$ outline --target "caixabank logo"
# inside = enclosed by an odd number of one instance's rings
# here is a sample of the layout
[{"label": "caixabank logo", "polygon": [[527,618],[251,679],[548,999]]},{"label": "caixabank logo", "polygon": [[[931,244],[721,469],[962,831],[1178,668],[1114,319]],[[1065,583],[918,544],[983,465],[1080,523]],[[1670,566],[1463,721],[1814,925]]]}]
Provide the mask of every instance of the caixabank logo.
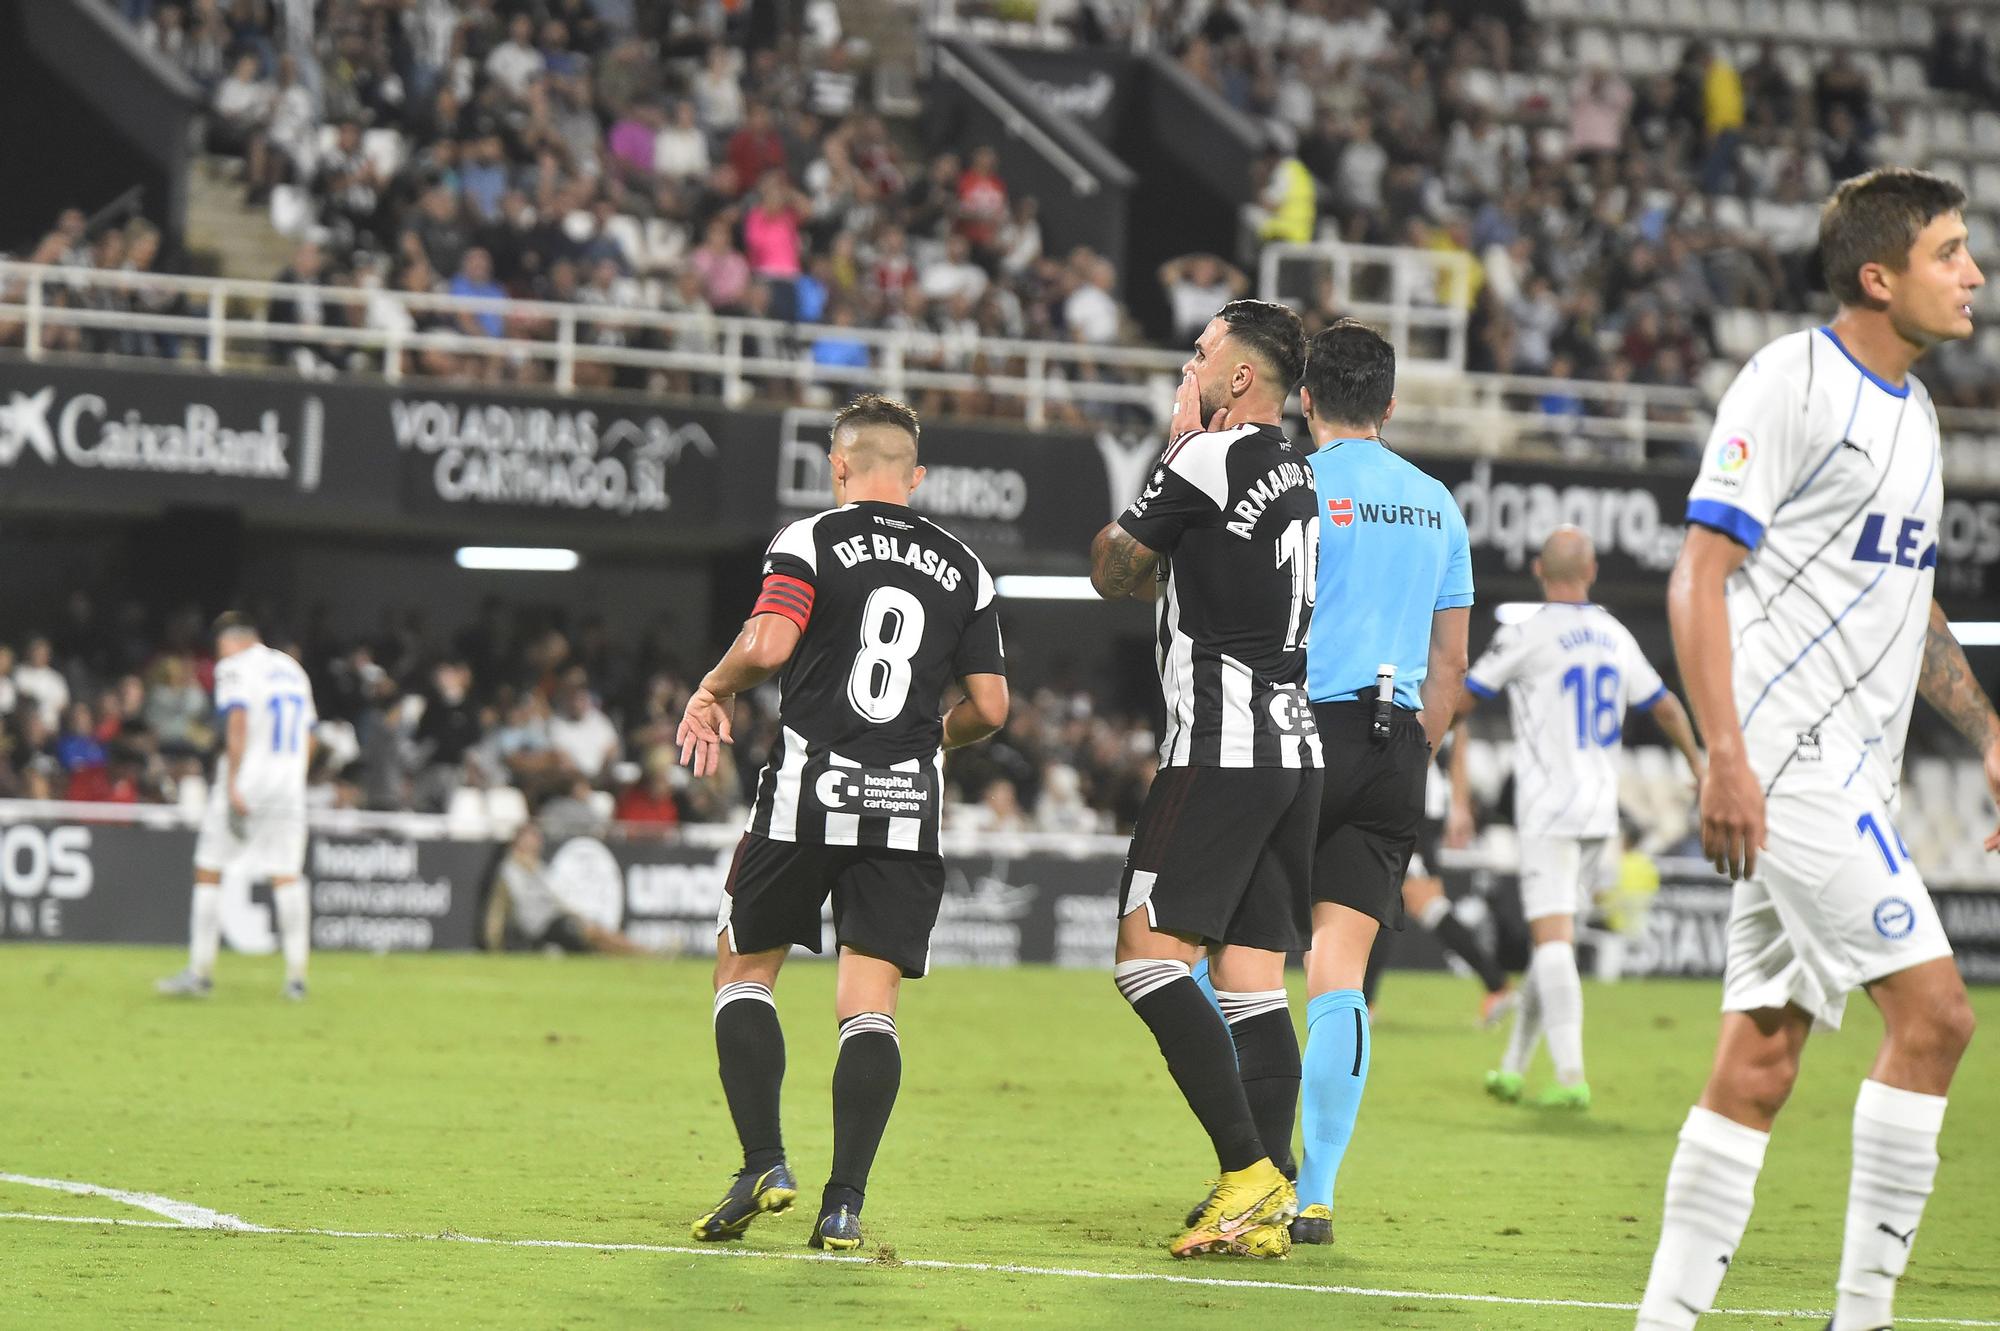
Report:
[{"label": "caixabank logo", "polygon": [[299,400],[297,430],[287,432],[276,409],[263,410],[251,424],[226,420],[217,406],[197,401],[175,404],[170,419],[136,405],[118,405],[97,392],[76,393],[63,400],[55,385],[28,392],[12,389],[0,409],[0,468],[65,467],[89,470],[224,477],[257,481],[292,482],[302,491],[316,491],[320,479],[324,406],[313,394]]}]

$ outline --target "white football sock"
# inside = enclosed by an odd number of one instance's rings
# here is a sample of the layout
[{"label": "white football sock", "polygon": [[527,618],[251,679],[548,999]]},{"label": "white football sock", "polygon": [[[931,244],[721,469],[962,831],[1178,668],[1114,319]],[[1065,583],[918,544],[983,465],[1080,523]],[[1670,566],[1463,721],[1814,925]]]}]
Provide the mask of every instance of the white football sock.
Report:
[{"label": "white football sock", "polygon": [[222,890],[220,884],[197,883],[194,887],[191,910],[189,971],[204,978],[212,977],[220,940],[222,909]]},{"label": "white football sock", "polygon": [[1836,1308],[1832,1324],[1834,1331],[1870,1331],[1890,1325],[1896,1282],[1904,1271],[1939,1162],[1936,1147],[1947,1098],[1897,1088],[1872,1080],[1863,1080],[1856,1102],[1853,1123],[1853,1164]]},{"label": "white football sock", "polygon": [[1668,1176],[1661,1234],[1637,1320],[1637,1331],[1690,1331],[1710,1308],[1740,1241],[1753,1207],[1755,1182],[1764,1160],[1770,1135],[1698,1106],[1689,1111]]},{"label": "white football sock", "polygon": [[1531,967],[1523,976],[1509,1042],[1501,1063],[1501,1071],[1524,1077],[1542,1036],[1542,1010],[1535,972]]},{"label": "white football sock", "polygon": [[1583,1030],[1583,998],[1574,947],[1570,942],[1551,942],[1535,946],[1529,969],[1540,995],[1542,1021],[1558,1083],[1567,1086],[1584,1081]]},{"label": "white football sock", "polygon": [[273,888],[273,899],[282,945],[287,979],[303,982],[306,977],[310,938],[308,902],[304,883],[296,880]]}]

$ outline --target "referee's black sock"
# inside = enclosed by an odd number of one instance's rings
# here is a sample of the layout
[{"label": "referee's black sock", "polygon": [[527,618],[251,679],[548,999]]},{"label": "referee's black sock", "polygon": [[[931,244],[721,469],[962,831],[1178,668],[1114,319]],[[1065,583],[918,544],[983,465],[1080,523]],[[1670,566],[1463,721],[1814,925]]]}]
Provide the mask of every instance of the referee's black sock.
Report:
[{"label": "referee's black sock", "polygon": [[1297,1174],[1290,1150],[1300,1088],[1301,1062],[1296,1032],[1290,1018],[1284,989],[1261,992],[1217,992],[1217,997],[1233,1038],[1239,1076],[1262,1144],[1267,1154],[1289,1177]]},{"label": "referee's black sock", "polygon": [[845,1202],[858,1215],[872,1165],[898,1093],[901,1073],[900,1047],[893,1018],[884,1013],[869,1012],[854,1015],[840,1022],[840,1044],[832,1084],[834,1137],[832,1163],[823,1209]]},{"label": "referee's black sock", "polygon": [[720,1075],[728,1104],[744,1153],[744,1169],[760,1173],[783,1160],[779,1108],[785,1060],[784,1040],[770,988],[760,982],[738,982],[723,986],[715,996],[714,1025]]},{"label": "referee's black sock", "polygon": [[1120,962],[1113,971],[1118,987],[1153,1034],[1181,1093],[1212,1140],[1222,1171],[1229,1172],[1248,1168],[1266,1155],[1237,1068],[1235,1051],[1227,1027],[1196,985],[1185,962],[1149,959]]},{"label": "referee's black sock", "polygon": [[1440,943],[1462,959],[1475,971],[1488,993],[1497,993],[1506,987],[1507,977],[1493,956],[1480,943],[1473,931],[1448,910],[1433,930]]}]

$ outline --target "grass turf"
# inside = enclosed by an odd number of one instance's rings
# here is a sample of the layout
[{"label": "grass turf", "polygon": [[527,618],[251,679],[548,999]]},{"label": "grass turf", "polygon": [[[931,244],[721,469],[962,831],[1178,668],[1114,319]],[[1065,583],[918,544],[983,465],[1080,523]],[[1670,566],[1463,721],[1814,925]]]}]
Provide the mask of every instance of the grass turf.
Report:
[{"label": "grass turf", "polygon": [[[0,1220],[0,1326],[187,1325],[591,1327],[1190,1325],[1253,1317],[1263,1324],[1511,1331],[1630,1326],[1629,1312],[927,1268],[923,1259],[1547,1300],[1635,1301],[1650,1258],[1673,1135],[1707,1067],[1717,987],[1664,982],[1586,988],[1594,1111],[1580,1118],[1495,1106],[1478,1089],[1502,1037],[1472,1029],[1475,989],[1454,977],[1392,974],[1385,985],[1368,1099],[1340,1185],[1336,1244],[1277,1263],[1169,1261],[1161,1247],[1213,1164],[1145,1032],[1101,973],[947,971],[904,991],[904,1088],[869,1192],[864,1264],[181,1230]],[[714,1068],[705,965],[528,957],[321,955],[305,1007],[280,1002],[276,960],[224,958],[214,1000],[181,1004],[153,997],[150,981],[180,964],[168,950],[12,946],[0,952],[0,1172],[83,1181],[208,1206],[262,1226],[690,1246],[685,1225],[719,1195],[737,1159]],[[1758,1212],[1721,1297],[1729,1308],[1828,1308],[1844,1213],[1850,1108],[1880,1028],[1864,1000],[1842,1034],[1817,1038],[1760,1182]],[[1963,1072],[1941,1146],[1945,1162],[1898,1308],[1904,1318],[2000,1319],[2000,1157],[1989,1137],[2000,1103],[1990,1043],[1978,1042]],[[793,1214],[759,1222],[736,1250],[800,1254],[828,1157],[832,969],[796,964],[779,987],[788,1036],[787,1143],[804,1191]],[[153,1219],[115,1201],[0,1183],[0,1211]],[[1820,1321],[1760,1315],[1712,1319],[1727,1327],[1819,1327]],[[2000,992],[1977,992],[1987,1022],[2000,1018]]]}]

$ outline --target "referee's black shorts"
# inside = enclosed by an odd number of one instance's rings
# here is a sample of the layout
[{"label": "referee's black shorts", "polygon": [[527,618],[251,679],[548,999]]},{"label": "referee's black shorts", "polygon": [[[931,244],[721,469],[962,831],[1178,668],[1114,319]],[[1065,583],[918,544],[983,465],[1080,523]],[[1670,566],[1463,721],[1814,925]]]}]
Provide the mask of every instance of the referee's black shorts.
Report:
[{"label": "referee's black shorts", "polygon": [[1431,751],[1415,711],[1393,708],[1390,736],[1382,741],[1372,735],[1374,708],[1372,701],[1314,702],[1313,710],[1325,757],[1326,776],[1320,808],[1312,877],[1312,901],[1337,903],[1374,918],[1387,928],[1401,930],[1404,918],[1401,886],[1423,823],[1426,784]]},{"label": "referee's black shorts", "polygon": [[1220,943],[1289,953],[1309,946],[1313,833],[1319,807],[1322,775],[1319,769],[1167,767],[1157,773],[1136,823],[1121,882],[1119,918],[1143,907],[1153,929]]}]

